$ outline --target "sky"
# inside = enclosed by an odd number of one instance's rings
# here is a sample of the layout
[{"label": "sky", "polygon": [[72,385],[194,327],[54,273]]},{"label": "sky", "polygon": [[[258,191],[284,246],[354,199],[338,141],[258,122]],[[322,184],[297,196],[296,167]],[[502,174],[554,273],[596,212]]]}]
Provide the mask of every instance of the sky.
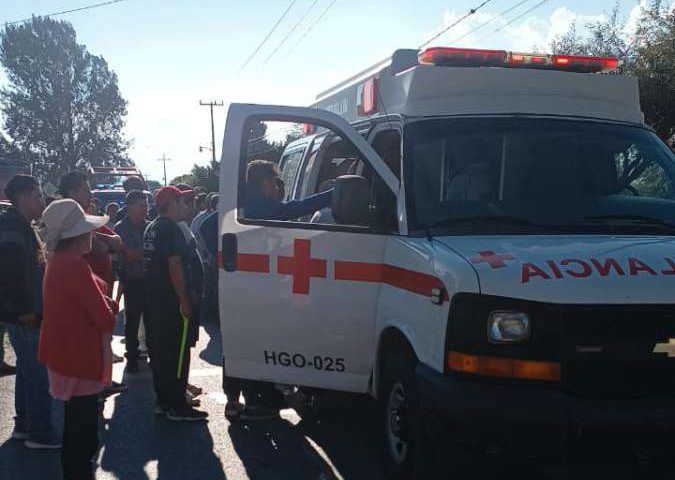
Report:
[{"label": "sky", "polygon": [[[188,172],[194,163],[205,164],[211,159],[210,151],[199,152],[199,146],[210,147],[211,136],[209,108],[198,105],[200,101],[223,101],[225,106],[214,108],[216,151],[219,156],[228,104],[235,102],[287,105],[310,105],[317,94],[390,55],[396,48],[416,48],[479,4],[482,0],[294,0],[125,0],[119,3],[55,17],[72,23],[79,39],[93,54],[102,55],[118,76],[121,93],[128,101],[126,135],[133,143],[129,154],[148,178],[163,182],[162,162],[157,159],[166,154],[168,180]],[[535,46],[545,50],[555,36],[566,32],[573,23],[582,34],[586,24],[602,18],[610,12],[617,0],[491,0],[483,7],[430,44],[531,51]],[[103,0],[0,0],[0,23],[86,6]],[[632,26],[639,12],[639,0],[618,0],[622,15]],[[254,58],[244,67],[247,60],[292,2],[292,8]],[[453,42],[490,19],[491,23],[457,42]],[[521,3],[518,7],[500,17],[496,15]],[[0,86],[6,83],[5,73],[0,73]]]}]

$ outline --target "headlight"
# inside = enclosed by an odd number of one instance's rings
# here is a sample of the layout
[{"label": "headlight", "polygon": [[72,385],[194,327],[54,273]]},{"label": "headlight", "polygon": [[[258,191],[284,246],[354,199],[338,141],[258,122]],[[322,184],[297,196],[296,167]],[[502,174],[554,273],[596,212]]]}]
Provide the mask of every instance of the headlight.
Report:
[{"label": "headlight", "polygon": [[494,311],[489,315],[487,328],[488,338],[491,343],[503,343],[522,342],[528,340],[530,333],[530,324],[528,315],[522,312],[508,311]]}]

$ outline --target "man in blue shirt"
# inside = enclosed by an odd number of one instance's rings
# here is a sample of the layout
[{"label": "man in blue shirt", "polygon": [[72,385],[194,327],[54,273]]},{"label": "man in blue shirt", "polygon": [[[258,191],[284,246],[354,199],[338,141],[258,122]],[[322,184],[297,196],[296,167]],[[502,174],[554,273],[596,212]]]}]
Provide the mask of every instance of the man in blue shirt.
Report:
[{"label": "man in blue shirt", "polygon": [[[248,164],[244,211],[244,216],[248,219],[277,220],[292,220],[316,212],[331,205],[333,189],[300,200],[282,201],[280,176],[277,165],[273,162],[262,160],[254,160]],[[211,255],[216,256],[218,239],[218,212],[214,212],[204,220],[200,228],[205,244]]]}]

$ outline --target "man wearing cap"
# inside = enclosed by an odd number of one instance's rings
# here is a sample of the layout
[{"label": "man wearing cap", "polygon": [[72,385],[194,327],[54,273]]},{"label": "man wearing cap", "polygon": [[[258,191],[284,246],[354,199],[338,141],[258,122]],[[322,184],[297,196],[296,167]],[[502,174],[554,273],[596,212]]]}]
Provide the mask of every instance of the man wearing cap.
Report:
[{"label": "man wearing cap", "polygon": [[24,442],[25,447],[37,449],[52,449],[61,446],[51,419],[52,401],[49,393],[46,367],[37,363],[37,355],[43,309],[42,286],[45,262],[44,247],[33,225],[42,215],[43,201],[38,182],[33,176],[17,175],[10,180],[4,191],[12,204],[11,208],[0,217],[0,303],[0,321],[8,323],[9,337],[17,357],[17,367],[15,387],[15,426],[11,438]]},{"label": "man wearing cap", "polygon": [[182,192],[173,185],[159,189],[155,199],[159,215],[146,229],[144,237],[144,267],[146,288],[149,346],[153,372],[153,378],[157,400],[156,413],[164,415],[170,420],[200,421],[206,419],[207,414],[189,406],[186,399],[188,340],[189,329],[192,316],[192,305],[186,280],[187,276],[188,248],[184,235],[177,223],[182,217],[181,199],[192,199],[193,192],[189,190]]},{"label": "man wearing cap", "polygon": [[[147,185],[144,180],[140,177],[136,176],[128,176],[122,184],[124,191],[127,193],[134,190],[147,191]],[[116,212],[116,216],[114,218],[114,223],[120,222],[127,214],[128,209],[126,205]]]},{"label": "man wearing cap", "polygon": [[145,290],[143,266],[143,237],[147,224],[148,202],[145,193],[139,190],[133,190],[127,193],[125,200],[127,213],[122,220],[115,225],[115,230],[122,240],[124,249],[120,256],[120,264],[119,275],[125,298],[125,341],[127,361],[127,372],[135,374],[138,370],[139,346],[139,329],[141,318],[145,310]]}]

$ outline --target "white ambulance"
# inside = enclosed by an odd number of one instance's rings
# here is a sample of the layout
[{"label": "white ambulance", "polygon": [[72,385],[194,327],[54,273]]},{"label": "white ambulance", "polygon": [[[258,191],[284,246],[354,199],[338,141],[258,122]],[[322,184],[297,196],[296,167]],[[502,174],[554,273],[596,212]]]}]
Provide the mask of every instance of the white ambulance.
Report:
[{"label": "white ambulance", "polygon": [[[636,79],[615,74],[617,59],[446,48],[398,50],[386,64],[360,74],[319,97],[311,108],[234,104],[229,109],[224,136],[220,186],[220,306],[225,372],[227,376],[324,389],[366,393],[380,400],[388,471],[395,477],[406,477],[420,462],[431,427],[453,423],[447,444],[484,430],[508,434],[510,427],[541,426],[568,427],[673,421],[675,413],[675,156],[642,120]],[[266,121],[307,125],[304,137],[286,146],[279,161],[287,201],[297,201],[333,186],[332,204],[319,213],[286,220],[246,217],[246,163],[265,153],[251,148]]]}]

